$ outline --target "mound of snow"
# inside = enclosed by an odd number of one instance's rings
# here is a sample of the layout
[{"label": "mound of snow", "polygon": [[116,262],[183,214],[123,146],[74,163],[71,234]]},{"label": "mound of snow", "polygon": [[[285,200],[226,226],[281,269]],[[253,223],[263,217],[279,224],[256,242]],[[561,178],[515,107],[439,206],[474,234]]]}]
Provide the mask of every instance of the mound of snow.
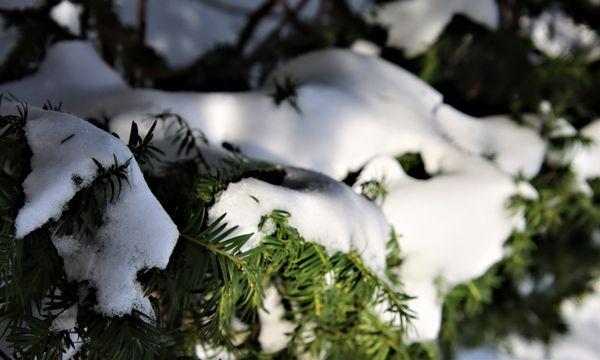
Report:
[{"label": "mound of snow", "polygon": [[347,186],[317,173],[292,168],[288,168],[283,182],[279,187],[250,177],[229,185],[209,211],[210,218],[215,219],[223,214],[227,214],[228,223],[239,225],[234,234],[254,233],[251,238],[245,245],[246,249],[257,246],[261,239],[275,230],[266,225],[261,231],[258,227],[263,215],[268,215],[275,210],[283,210],[291,214],[287,224],[297,229],[307,241],[313,241],[324,246],[329,253],[355,251],[360,254],[366,265],[379,274],[383,276],[386,264],[385,246],[390,237],[391,227],[377,206],[363,197],[357,195]]},{"label": "mound of snow", "polygon": [[80,4],[75,4],[67,0],[63,0],[58,4],[51,9],[50,14],[51,18],[59,25],[69,30],[72,34],[76,36],[80,34],[80,15],[83,10],[83,6]]},{"label": "mound of snow", "polygon": [[356,189],[360,190],[360,184],[372,180],[377,180],[385,186],[388,192],[382,205],[382,210],[398,234],[404,259],[399,276],[408,291],[417,298],[408,305],[417,313],[417,319],[413,323],[416,331],[408,334],[410,340],[435,339],[439,330],[442,304],[437,291],[436,280],[442,278],[450,287],[480,275],[503,256],[503,244],[513,231],[524,225],[521,218],[513,216],[506,211],[507,200],[520,190],[510,177],[504,176],[494,166],[478,157],[457,152],[453,154],[455,166],[454,171],[439,174],[428,180],[417,180],[406,175],[396,160],[388,157],[375,158],[365,166],[358,179]]},{"label": "mound of snow", "polygon": [[[186,0],[148,0],[146,18],[146,43],[160,54],[164,56],[170,65],[178,67],[187,65],[219,44],[235,45],[251,16],[259,10],[266,2],[262,0],[230,0],[208,1]],[[258,24],[248,42],[247,50],[251,50],[267,38],[270,33],[283,26],[286,21],[286,7],[297,9],[298,15],[302,20],[312,19],[319,14],[319,1],[288,0],[284,3],[275,2],[268,13]],[[115,11],[125,25],[138,26],[137,0],[115,0]],[[347,2],[350,7],[357,11],[365,7],[368,0],[352,0]]]},{"label": "mound of snow", "polygon": [[600,41],[596,32],[588,26],[584,24],[578,24],[568,15],[564,13],[560,7],[555,6],[543,12],[537,17],[532,19],[525,17],[520,19],[519,24],[523,32],[529,35],[535,47],[545,54],[551,57],[558,57],[572,54],[578,51],[594,51],[591,55],[594,59],[600,56],[599,49]]},{"label": "mound of snow", "polygon": [[31,172],[24,181],[25,204],[19,212],[15,223],[17,236],[22,237],[50,221],[58,219],[67,204],[80,189],[89,185],[96,176],[97,167],[92,160],[93,157],[105,167],[112,165],[115,158],[120,165],[131,159],[127,168],[127,182],[122,184],[121,191],[117,199],[107,205],[102,225],[90,241],[68,236],[53,236],[52,240],[63,260],[67,277],[72,281],[89,281],[97,290],[98,311],[106,315],[122,315],[137,309],[149,315],[153,314],[151,306],[135,278],[139,270],[154,267],[165,268],[178,237],[177,228],[150,191],[137,164],[126,146],[113,136],[80,119],[58,112],[30,109],[26,129],[27,140],[32,151]]},{"label": "mound of snow", "polygon": [[499,11],[495,0],[402,0],[383,4],[375,9],[374,21],[388,27],[388,44],[404,50],[408,56],[418,56],[434,43],[455,14],[465,15],[474,21],[487,26],[493,29],[497,28],[499,21]]},{"label": "mound of snow", "polygon": [[7,92],[15,95],[19,100],[27,102],[31,105],[42,106],[48,99],[53,103],[76,104],[85,99],[90,102],[95,96],[109,92],[127,89],[126,82],[98,56],[91,43],[80,41],[67,41],[58,43],[49,49],[43,62],[36,73],[19,81],[2,84],[0,88],[0,92]]},{"label": "mound of snow", "polygon": [[573,169],[582,182],[588,179],[600,177],[600,119],[598,119],[593,122],[581,130],[581,134],[590,138],[593,142],[590,146],[579,148],[577,154],[575,155],[572,163]]}]

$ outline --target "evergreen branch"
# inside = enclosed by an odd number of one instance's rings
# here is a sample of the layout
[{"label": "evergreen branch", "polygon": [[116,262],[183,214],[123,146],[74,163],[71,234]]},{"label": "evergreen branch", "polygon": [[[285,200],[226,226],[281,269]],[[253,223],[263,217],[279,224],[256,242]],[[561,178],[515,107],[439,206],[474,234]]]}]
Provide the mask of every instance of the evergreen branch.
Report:
[{"label": "evergreen branch", "polygon": [[154,135],[154,131],[157,123],[156,119],[152,124],[147,134],[142,138],[139,134],[137,123],[133,122],[132,123],[129,137],[128,146],[138,163],[142,165],[148,164],[152,166],[152,160],[159,161],[161,156],[166,155],[163,151],[153,145],[152,142]]},{"label": "evergreen branch", "polygon": [[[60,218],[53,228],[55,232],[58,236],[74,235],[80,237],[93,237],[94,233],[103,223],[107,204],[117,201],[120,195],[122,187],[124,183],[129,183],[128,174],[131,158],[119,165],[116,155],[113,155],[113,163],[108,167],[104,167],[97,159],[91,158],[96,167],[96,174],[94,180],[84,188],[80,189],[68,203]],[[81,185],[82,179],[74,176],[73,181],[76,185]]]},{"label": "evergreen branch", "polygon": [[177,156],[182,154],[187,155],[193,150],[195,150],[198,157],[202,159],[201,148],[202,144],[207,145],[208,141],[204,133],[200,130],[196,128],[192,128],[186,120],[181,116],[179,114],[173,113],[169,110],[162,111],[164,112],[148,115],[152,118],[165,122],[171,122],[177,125],[177,132],[172,142],[173,144],[180,143],[177,152]]}]

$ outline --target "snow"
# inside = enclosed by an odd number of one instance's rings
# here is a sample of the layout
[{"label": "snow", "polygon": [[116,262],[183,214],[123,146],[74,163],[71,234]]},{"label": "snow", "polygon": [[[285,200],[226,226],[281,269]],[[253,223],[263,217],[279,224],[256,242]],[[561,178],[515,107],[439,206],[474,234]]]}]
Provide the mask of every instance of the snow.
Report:
[{"label": "snow", "polygon": [[352,44],[351,49],[356,52],[359,53],[366,55],[379,56],[381,52],[381,51],[380,47],[375,44],[374,43],[364,39],[358,39]]},{"label": "snow", "polygon": [[15,10],[30,8],[39,7],[43,4],[43,0],[0,0],[0,9],[4,9]]},{"label": "snow", "polygon": [[477,119],[464,114],[447,105],[441,105],[437,112],[437,124],[448,137],[463,149],[481,156],[491,156],[498,167],[510,174],[516,174],[520,172],[527,178],[531,178],[539,172],[547,147],[545,141],[535,132],[531,128],[518,124],[507,116],[491,116],[481,119]]},{"label": "snow", "polygon": [[[23,183],[23,187],[26,198],[26,202],[19,212],[15,222],[17,237],[22,237],[51,220],[58,220],[64,207],[80,188],[87,186],[94,179],[97,169],[91,159],[95,158],[101,163],[108,166],[113,162],[113,153],[121,164],[129,159],[131,155],[125,146],[115,138],[109,135],[105,136],[102,132],[91,125],[86,124],[70,115],[55,112],[30,109],[28,121],[26,128],[27,139],[33,154],[31,162],[32,170]],[[72,179],[76,175],[82,179],[81,184],[77,185]],[[70,121],[73,125],[67,126]],[[71,138],[64,142],[72,134]]]},{"label": "snow", "polygon": [[264,307],[268,312],[262,309],[258,311],[261,326],[261,330],[258,339],[261,345],[261,349],[266,353],[274,353],[283,349],[287,344],[291,338],[290,334],[295,330],[296,325],[289,321],[282,319],[286,311],[281,302],[281,297],[274,286],[270,286],[265,290]]},{"label": "snow", "polygon": [[[178,67],[187,65],[209,50],[220,44],[235,44],[241,31],[246,23],[247,19],[264,1],[258,0],[236,0],[220,1],[221,6],[215,5],[215,2],[204,2],[192,0],[149,0],[147,4],[147,24],[146,43],[166,58],[170,65]],[[132,0],[118,0],[117,5],[117,12],[125,24],[135,26],[138,20],[136,10],[137,2]],[[277,25],[281,12],[270,14],[257,29],[254,39],[265,37]]]},{"label": "snow", "polygon": [[[186,65],[211,48],[220,43],[235,43],[237,30],[242,28],[245,20],[243,16],[227,14],[217,10],[198,1],[188,0],[173,0],[169,1],[152,0],[148,2],[147,25],[147,43],[158,52],[166,57],[170,64],[176,66]],[[247,2],[255,6],[261,2],[257,0],[252,0]]]},{"label": "snow", "polygon": [[418,180],[408,177],[393,158],[377,158],[368,163],[359,177],[359,182],[384,179],[383,183],[388,192],[381,208],[400,237],[400,243],[404,260],[399,276],[407,290],[417,298],[410,302],[410,306],[419,316],[413,323],[415,331],[409,334],[409,340],[435,339],[439,330],[441,314],[441,301],[438,297],[436,279],[441,278],[451,286],[463,282],[480,275],[503,256],[503,244],[513,231],[523,226],[522,218],[512,216],[506,211],[507,199],[519,192],[519,188],[510,177],[505,175],[491,164],[479,158],[461,153],[454,153],[456,168],[449,172],[439,174],[428,180]]},{"label": "snow", "polygon": [[[187,0],[147,0],[146,27],[146,43],[160,54],[164,56],[170,65],[180,67],[188,65],[198,58],[203,54],[221,44],[235,45],[241,32],[248,21],[248,17],[264,4],[264,0],[229,0],[209,1]],[[273,31],[284,23],[285,12],[281,3],[276,3],[268,15],[263,18],[250,39],[247,50],[251,50],[262,41]],[[137,0],[115,0],[115,7],[116,13],[124,24],[131,26],[138,26]],[[319,15],[319,1],[312,1],[288,0],[285,5],[294,10],[303,2],[303,7],[299,14],[300,19],[311,19]],[[365,8],[366,0],[353,0],[348,2],[349,8],[359,11]]]},{"label": "snow", "polygon": [[529,35],[535,46],[545,54],[551,57],[557,57],[572,54],[579,50],[587,51],[595,49],[596,54],[591,55],[596,57],[599,56],[598,51],[600,45],[597,33],[587,25],[575,23],[573,19],[562,11],[559,7],[555,6],[544,11],[537,17],[532,19],[527,17],[520,18],[520,26],[523,32]]},{"label": "snow", "polygon": [[[193,127],[203,132],[214,149],[224,142],[238,146],[246,156],[284,165],[310,169],[340,180],[349,173],[365,167],[365,178],[371,161],[378,157],[392,157],[409,152],[420,152],[426,171],[434,177],[426,181],[417,181],[407,176],[391,158],[383,168],[391,171],[384,182],[389,191],[381,209],[400,236],[400,244],[406,260],[401,278],[408,293],[420,296],[412,304],[420,312],[412,340],[430,340],[435,337],[439,324],[440,305],[434,290],[434,279],[442,275],[450,284],[476,277],[503,256],[502,245],[513,230],[523,225],[521,215],[511,216],[506,207],[509,198],[524,188],[535,193],[527,184],[515,184],[512,177],[519,172],[534,177],[541,165],[547,147],[534,130],[514,124],[506,117],[472,118],[444,104],[440,94],[410,73],[381,59],[345,50],[328,49],[306,54],[288,62],[272,73],[264,89],[239,93],[172,93],[154,90],[128,89],[116,86],[116,90],[96,91],[92,88],[76,92],[66,85],[64,109],[83,117],[105,115],[111,118],[110,129],[126,139],[133,120],[144,128],[152,122],[148,114],[169,110],[180,114]],[[254,179],[245,179],[229,187],[211,211],[213,218],[227,211],[227,222],[240,226],[239,233],[256,232],[249,244],[256,244],[262,234],[256,231],[261,216],[277,208],[291,212],[290,222],[307,238],[322,243],[332,251],[362,250],[372,267],[380,270],[383,257],[383,245],[389,234],[377,209],[363,199],[346,195],[350,190],[340,185],[331,187],[331,191],[300,191],[270,184]],[[285,101],[277,107],[270,96],[273,84],[287,77],[299,82],[297,97],[300,113]],[[20,82],[0,86],[0,91],[8,91],[26,100],[44,100],[33,85],[41,78],[51,82],[53,78],[41,72]],[[168,145],[175,131],[165,123],[157,126],[155,139],[159,145]],[[92,48],[75,42],[80,55],[91,58],[95,55]],[[90,77],[83,63],[70,77]],[[61,57],[74,57],[58,50]],[[325,232],[331,223],[335,230]],[[60,97],[62,89],[53,93]],[[259,198],[258,204],[249,195]]]},{"label": "snow", "polygon": [[402,0],[383,4],[375,9],[374,21],[388,28],[388,45],[403,49],[408,56],[413,57],[422,53],[436,41],[446,26],[456,14],[465,15],[475,22],[479,23],[493,29],[497,28],[499,23],[499,11],[495,0]]},{"label": "snow", "polygon": [[[127,169],[128,183],[123,183],[118,200],[108,204],[102,224],[91,241],[67,236],[52,235],[52,241],[63,259],[67,276],[70,281],[88,281],[97,289],[98,311],[109,316],[126,314],[135,308],[149,315],[153,314],[150,304],[136,280],[136,275],[139,270],[152,267],[165,268],[178,236],[176,227],[150,191],[136,162],[132,159]],[[96,167],[92,160],[92,156],[105,167],[113,165],[113,155],[121,165],[132,157],[126,146],[116,138],[86,122],[67,114],[30,108],[26,131],[27,140],[33,153],[31,164],[32,170],[23,183],[26,202],[19,212],[15,224],[17,237],[22,237],[53,219],[58,219],[69,201],[79,189],[90,184],[96,174]],[[73,180],[75,175],[82,180],[78,185]]]},{"label": "snow", "polygon": [[329,253],[355,251],[360,254],[365,264],[380,275],[384,274],[386,257],[385,246],[391,234],[391,228],[378,207],[366,199],[355,194],[346,186],[318,174],[289,167],[282,186],[277,186],[250,177],[229,185],[209,211],[209,218],[215,219],[224,214],[228,222],[239,226],[231,236],[252,233],[252,237],[245,245],[246,249],[256,247],[264,237],[275,229],[258,229],[263,215],[268,215],[275,210],[282,210],[291,213],[288,224],[297,229],[306,240],[316,242],[324,246]]},{"label": "snow", "polygon": [[56,44],[49,49],[43,62],[38,70],[33,76],[27,77],[22,80],[0,85],[0,92],[8,92],[13,94],[21,100],[33,105],[42,106],[49,99],[54,105],[60,102],[74,104],[86,99],[90,101],[99,94],[127,89],[127,85],[116,72],[103,62],[90,43],[83,41],[64,41]]},{"label": "snow", "polygon": [[589,137],[593,142],[590,146],[584,147],[580,147],[572,162],[572,167],[574,171],[582,181],[600,176],[600,119],[597,119],[581,130],[582,135]]},{"label": "snow", "polygon": [[51,325],[51,329],[55,332],[62,331],[66,331],[74,329],[76,327],[77,323],[78,306],[79,305],[75,304],[70,307],[58,315],[53,321]]},{"label": "snow", "polygon": [[80,23],[79,19],[80,15],[83,10],[83,6],[80,4],[74,4],[67,0],[63,0],[58,4],[53,7],[50,11],[50,17],[59,25],[63,27],[68,29],[72,34],[76,36],[80,34]]}]

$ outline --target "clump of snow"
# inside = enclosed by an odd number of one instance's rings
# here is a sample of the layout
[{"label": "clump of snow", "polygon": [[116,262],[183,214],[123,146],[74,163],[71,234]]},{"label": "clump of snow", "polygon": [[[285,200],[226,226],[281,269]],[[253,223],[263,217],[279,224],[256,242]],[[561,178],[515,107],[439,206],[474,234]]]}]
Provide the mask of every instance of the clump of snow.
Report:
[{"label": "clump of snow", "polygon": [[35,74],[22,80],[3,84],[0,91],[4,91],[13,94],[19,99],[38,106],[45,104],[47,100],[57,104],[61,101],[65,104],[75,104],[84,99],[91,102],[94,97],[100,94],[127,89],[126,83],[116,72],[103,62],[89,42],[81,41],[64,41],[56,44],[49,49],[43,62]]},{"label": "clump of snow", "polygon": [[430,45],[434,43],[455,14],[465,15],[474,21],[487,26],[493,29],[497,28],[499,21],[499,13],[497,3],[493,0],[402,0],[383,4],[375,9],[374,21],[388,27],[388,45],[403,49],[409,57],[415,56],[425,51]]},{"label": "clump of snow", "polygon": [[[26,128],[27,139],[33,154],[31,161],[32,170],[23,183],[23,187],[26,198],[25,204],[20,210],[15,222],[17,236],[22,237],[45,224],[50,220],[57,220],[60,216],[64,207],[80,188],[88,186],[95,176],[97,169],[91,159],[95,158],[101,163],[108,166],[112,163],[114,155],[119,163],[124,163],[131,157],[131,153],[119,140],[84,122],[70,115],[56,112],[30,109],[29,116]],[[80,177],[81,183],[73,181],[73,177]]]},{"label": "clump of snow", "polygon": [[[557,165],[565,166],[571,163],[578,152],[579,146],[575,145],[576,146],[567,146],[566,148],[550,149],[546,157],[549,163]],[[569,123],[565,118],[557,118],[553,127],[549,135],[550,138],[570,137],[578,135],[575,127]]]},{"label": "clump of snow", "polygon": [[465,150],[477,155],[490,157],[498,167],[511,174],[516,174],[520,172],[528,178],[535,176],[539,172],[547,147],[546,142],[534,131],[529,127],[519,125],[506,116],[491,116],[481,119],[477,119],[464,114],[447,105],[441,105],[437,111],[437,124],[448,138]]},{"label": "clump of snow", "polygon": [[366,55],[379,56],[381,52],[381,48],[375,44],[367,40],[363,39],[358,39],[352,44],[351,49],[356,52]]},{"label": "clump of snow", "polygon": [[51,330],[55,332],[61,331],[65,331],[74,329],[77,324],[78,305],[75,304],[70,307],[58,315],[53,321],[51,325]]},{"label": "clump of snow", "polygon": [[265,229],[258,229],[262,216],[268,215],[275,210],[282,210],[291,213],[288,224],[297,229],[306,240],[316,242],[324,246],[329,253],[355,251],[360,254],[366,265],[379,274],[384,274],[386,260],[385,245],[389,239],[391,228],[378,207],[366,199],[355,194],[346,186],[318,174],[288,168],[289,173],[281,186],[273,185],[254,178],[247,178],[229,185],[209,211],[210,218],[215,219],[227,213],[227,221],[238,226],[234,234],[254,233],[245,245],[246,249],[254,247],[266,236]]},{"label": "clump of snow", "polygon": [[258,313],[261,325],[261,330],[258,339],[261,345],[261,349],[267,353],[274,353],[283,349],[288,343],[292,333],[297,326],[290,321],[282,320],[286,310],[281,302],[281,297],[274,286],[266,288],[263,306],[267,311],[260,309]]},{"label": "clump of snow", "polygon": [[503,244],[512,231],[523,226],[522,218],[511,216],[506,209],[508,199],[520,191],[510,176],[506,176],[491,164],[478,157],[462,153],[453,153],[454,171],[439,174],[428,180],[417,180],[405,174],[394,158],[376,158],[366,165],[358,179],[359,183],[374,179],[383,182],[388,192],[381,208],[399,236],[404,261],[399,275],[406,289],[417,298],[409,305],[419,316],[413,323],[416,332],[409,334],[409,340],[435,339],[439,330],[441,314],[441,304],[435,283],[437,278],[443,278],[446,283],[455,285],[482,274],[488,267],[503,257]]},{"label": "clump of snow", "polygon": [[[127,169],[127,183],[123,184],[118,199],[108,204],[102,225],[91,241],[68,236],[53,236],[52,240],[64,262],[68,280],[82,281],[87,280],[97,289],[98,310],[105,315],[123,315],[135,308],[149,315],[153,313],[149,302],[136,280],[136,275],[139,270],[152,267],[165,268],[179,234],[176,227],[150,191],[136,162],[131,160]],[[30,114],[26,127],[26,135],[33,154],[31,162],[32,171],[24,181],[25,204],[19,212],[15,223],[17,236],[22,237],[53,219],[58,219],[69,201],[79,189],[90,184],[95,177],[97,169],[91,158],[95,159],[105,167],[112,165],[115,157],[120,165],[133,157],[125,145],[113,136],[84,121],[63,113],[30,109]],[[75,176],[82,181],[74,182]]]},{"label": "clump of snow", "polygon": [[600,176],[600,119],[598,119],[593,122],[581,130],[581,134],[591,139],[594,142],[589,146],[580,147],[572,162],[572,167],[574,171],[582,181]]},{"label": "clump of snow", "polygon": [[[578,24],[569,16],[563,12],[560,8],[555,6],[543,12],[537,17],[532,19],[527,17],[520,18],[520,26],[523,32],[529,35],[537,48],[548,56],[557,57],[572,54],[577,51],[587,51],[597,49],[600,45],[598,37],[595,31],[585,24]],[[596,52],[595,56],[600,55]]]},{"label": "clump of snow", "polygon": [[[251,6],[243,5],[247,12],[240,14],[232,14],[218,10],[199,1],[187,0],[173,0],[169,1],[151,0],[148,3],[146,40],[148,44],[158,52],[166,57],[170,64],[176,66],[181,66],[189,63],[197,57],[219,43],[234,43],[237,38],[237,30],[241,29],[245,21],[245,16],[251,12]],[[251,5],[258,4],[259,0],[250,0]]]},{"label": "clump of snow", "polygon": [[80,34],[80,15],[83,10],[83,6],[80,4],[75,4],[67,0],[63,0],[58,4],[53,7],[50,12],[50,17],[59,25],[68,29],[72,34],[76,36]]}]

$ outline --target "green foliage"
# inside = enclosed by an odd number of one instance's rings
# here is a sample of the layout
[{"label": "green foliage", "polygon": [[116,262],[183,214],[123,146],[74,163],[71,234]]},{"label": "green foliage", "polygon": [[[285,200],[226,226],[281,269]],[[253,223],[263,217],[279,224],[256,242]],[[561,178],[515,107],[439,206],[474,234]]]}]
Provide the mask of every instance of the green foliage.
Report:
[{"label": "green foliage", "polygon": [[441,350],[445,357],[451,357],[457,346],[461,332],[460,324],[465,319],[469,319],[482,314],[484,307],[492,302],[492,296],[494,288],[498,287],[501,279],[498,274],[498,270],[494,267],[478,278],[468,281],[453,288],[446,294],[442,294],[443,300],[443,310],[442,323],[439,338],[439,342]]},{"label": "green foliage", "polygon": [[186,120],[178,114],[172,113],[169,109],[160,113],[152,114],[151,117],[157,120],[173,124],[174,123],[177,128],[177,133],[173,140],[173,144],[180,143],[177,152],[177,156],[182,154],[187,155],[193,150],[196,151],[197,156],[201,157],[200,145],[209,143],[208,142],[205,135],[198,129],[192,128]]},{"label": "green foliage", "polygon": [[134,156],[136,161],[141,165],[148,164],[152,166],[152,160],[158,161],[161,155],[165,155],[163,151],[153,145],[152,142],[157,121],[154,121],[147,133],[143,138],[139,134],[137,123],[132,122],[128,145],[130,150]]},{"label": "green foliage", "polygon": [[372,201],[379,201],[383,203],[388,193],[388,191],[385,187],[380,181],[376,180],[370,180],[361,184],[361,193],[365,196]]},{"label": "green foliage", "polygon": [[[116,156],[114,156],[112,165],[105,167],[97,160],[92,158],[91,160],[96,166],[96,174],[92,182],[87,186],[79,190],[66,206],[66,208],[57,224],[53,227],[57,235],[62,236],[93,237],[94,233],[102,224],[107,205],[118,200],[123,185],[128,183],[128,172],[131,158],[122,164],[118,163]],[[76,186],[80,186],[82,182],[81,177],[73,176],[72,181]]]},{"label": "green foliage", "polygon": [[414,178],[424,180],[431,178],[431,175],[427,173],[420,153],[406,153],[396,157],[406,174]]},{"label": "green foliage", "polygon": [[594,199],[578,191],[569,168],[555,167],[546,164],[538,176],[531,181],[539,193],[539,198],[514,197],[510,205],[513,211],[523,211],[526,221],[525,230],[515,232],[507,242],[507,256],[483,276],[495,276],[498,280],[483,286],[486,295],[475,313],[471,311],[468,304],[457,304],[451,295],[459,288],[465,288],[461,285],[450,293],[444,304],[444,329],[440,339],[449,357],[457,343],[469,346],[500,343],[508,337],[517,334],[527,339],[549,343],[568,329],[560,313],[561,304],[568,299],[580,297],[593,291],[593,284],[600,274],[600,244],[592,238],[600,223],[600,203],[597,196],[598,187],[595,181],[589,182],[596,194]]},{"label": "green foliage", "polygon": [[[262,218],[261,225],[276,226],[272,233],[263,239],[261,247],[260,267],[266,270],[267,277],[276,288],[286,309],[286,317],[298,325],[292,333],[288,347],[282,351],[282,356],[298,356],[304,353],[314,356],[323,355],[328,358],[366,357],[379,359],[392,358],[408,359],[411,353],[402,340],[407,322],[412,318],[405,302],[410,299],[398,289],[397,285],[375,273],[364,265],[357,253],[342,253],[328,254],[322,246],[307,241],[301,237],[297,230],[287,224],[289,213],[282,211],[276,211]],[[393,320],[383,321],[374,310],[379,306],[391,313]]]}]

